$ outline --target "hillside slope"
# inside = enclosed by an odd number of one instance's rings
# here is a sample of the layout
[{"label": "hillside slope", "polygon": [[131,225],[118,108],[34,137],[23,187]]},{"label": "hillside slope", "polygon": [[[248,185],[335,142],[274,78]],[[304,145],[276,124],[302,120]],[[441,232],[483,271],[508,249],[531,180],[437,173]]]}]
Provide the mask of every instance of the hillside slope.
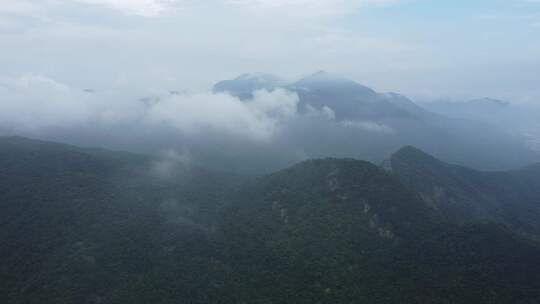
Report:
[{"label": "hillside slope", "polygon": [[[210,252],[207,248],[208,233],[212,230],[213,222],[229,188],[237,186],[236,176],[214,173],[180,164],[169,164],[171,173],[163,175],[163,160],[126,153],[88,149],[15,137],[0,138],[0,253],[0,303],[98,303],[100,298],[110,298],[159,268],[164,277],[174,269],[178,270],[178,278],[191,275],[193,267],[200,267],[192,260]],[[192,286],[186,285],[184,292],[191,291]]]},{"label": "hillside slope", "polygon": [[233,261],[234,276],[238,285],[234,287],[237,303],[248,300],[253,303],[346,303],[357,302],[384,303],[526,303],[540,299],[540,293],[536,291],[540,257],[539,244],[520,238],[505,228],[494,224],[476,224],[461,227],[448,223],[415,192],[381,169],[369,163],[348,159],[325,159],[305,162],[258,180],[245,191],[223,217],[223,230],[228,261]]},{"label": "hillside slope", "polygon": [[400,179],[404,183],[420,193],[424,200],[438,210],[450,220],[459,223],[467,223],[481,221],[492,221],[505,224],[522,233],[531,235],[540,236],[540,169],[538,165],[529,166],[519,170],[491,172],[479,171],[445,163],[413,147],[405,147],[393,155],[387,164],[393,175]]},{"label": "hillside slope", "polygon": [[[0,138],[0,302],[9,303],[297,303],[536,303],[540,298],[540,249],[538,243],[522,237],[501,225],[489,224],[454,225],[419,193],[379,167],[367,162],[350,159],[326,159],[306,161],[276,173],[249,180],[229,174],[213,172],[160,158],[81,148],[20,138]],[[534,177],[537,167],[519,171],[526,176]],[[428,169],[436,165],[423,159]]]}]

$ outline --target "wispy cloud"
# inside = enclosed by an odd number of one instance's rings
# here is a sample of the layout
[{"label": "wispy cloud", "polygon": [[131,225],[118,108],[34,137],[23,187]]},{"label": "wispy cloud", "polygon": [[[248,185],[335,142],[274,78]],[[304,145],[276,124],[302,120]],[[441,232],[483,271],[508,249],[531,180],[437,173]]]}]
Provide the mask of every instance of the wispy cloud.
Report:
[{"label": "wispy cloud", "polygon": [[345,127],[351,128],[355,128],[370,132],[381,133],[391,134],[396,133],[394,129],[386,125],[371,121],[344,121],[340,123]]},{"label": "wispy cloud", "polygon": [[400,0],[204,0],[197,2],[190,0],[70,0],[19,0],[15,1],[7,0],[0,0],[0,13],[10,13],[23,14],[42,9],[52,5],[59,5],[77,3],[87,5],[99,6],[117,11],[122,13],[147,17],[154,17],[173,12],[185,5],[196,3],[201,4],[218,5],[223,4],[234,7],[249,9],[255,11],[261,10],[267,12],[278,10],[286,10],[287,14],[292,15],[318,16],[343,14],[367,5],[377,5],[395,3]]},{"label": "wispy cloud", "polygon": [[151,17],[157,16],[176,8],[180,1],[176,0],[75,0],[82,3],[94,5],[99,5],[107,7],[129,14],[140,15],[140,16]]},{"label": "wispy cloud", "polygon": [[89,92],[63,84],[45,76],[30,74],[13,79],[9,78],[0,79],[0,117],[0,128],[9,128],[17,132],[39,132],[49,129],[63,129],[90,125],[111,127],[122,123],[137,127],[169,129],[188,136],[197,136],[207,133],[235,136],[257,141],[269,141],[285,120],[293,118],[297,115],[298,95],[284,90],[254,92],[254,99],[247,103],[227,94],[200,93],[196,94],[171,94],[163,91],[162,96],[153,98],[151,102],[145,102],[128,95],[117,95],[106,92]]},{"label": "wispy cloud", "polygon": [[163,124],[174,127],[185,134],[199,135],[203,132],[220,132],[252,139],[265,141],[270,139],[280,126],[283,120],[294,117],[297,113],[298,95],[281,89],[272,92],[262,91],[255,92],[253,101],[245,103],[227,94],[217,94],[207,93],[191,95],[180,95],[169,98],[157,103],[150,108],[144,120],[152,124]]},{"label": "wispy cloud", "polygon": [[343,14],[358,9],[363,6],[370,5],[377,5],[395,3],[399,0],[224,0],[227,4],[254,10],[260,10],[264,12],[275,10],[285,10],[290,15],[319,16],[327,16]]},{"label": "wispy cloud", "polygon": [[99,6],[104,8],[111,9],[126,14],[137,15],[147,17],[155,17],[174,10],[178,8],[180,4],[188,0],[0,0],[0,14],[22,15],[21,16],[27,15],[33,16],[39,14],[44,15],[48,9],[55,7],[57,8],[66,5],[72,5],[76,3],[83,5]]},{"label": "wispy cloud", "polygon": [[24,14],[38,10],[40,6],[39,3],[37,3],[33,1],[21,0],[15,1],[5,0],[1,0],[0,3],[0,13],[9,14]]}]

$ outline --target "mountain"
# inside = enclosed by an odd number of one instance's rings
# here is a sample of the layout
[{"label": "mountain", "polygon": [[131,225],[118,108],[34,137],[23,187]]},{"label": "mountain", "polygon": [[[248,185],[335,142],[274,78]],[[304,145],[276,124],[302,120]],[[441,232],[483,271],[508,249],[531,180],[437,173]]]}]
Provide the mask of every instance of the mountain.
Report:
[{"label": "mountain", "polygon": [[[225,223],[224,229],[227,236],[232,239],[253,244],[284,246],[295,246],[294,251],[308,250],[299,247],[323,245],[329,247],[317,248],[322,255],[322,250],[336,250],[335,246],[348,247],[353,243],[366,249],[373,243],[373,250],[386,244],[390,246],[404,239],[409,239],[433,227],[437,221],[430,207],[424,203],[416,193],[401,185],[399,181],[371,163],[350,159],[320,159],[306,161],[286,169],[255,180],[240,192],[236,201],[228,210],[224,217]],[[333,245],[324,242],[339,242]]]},{"label": "mountain", "polygon": [[362,85],[352,80],[331,74],[322,70],[307,76],[297,81],[290,85],[291,87],[295,87],[299,90],[312,91],[316,90],[326,92],[331,92],[335,94],[345,94],[362,95],[370,97],[374,97],[377,93],[372,89]]},{"label": "mountain", "polygon": [[481,98],[461,102],[441,101],[431,102],[423,104],[427,109],[434,112],[456,118],[476,119],[480,117],[486,120],[497,115],[504,114],[504,112],[511,111],[511,106],[508,102],[490,98]]},{"label": "mountain", "polygon": [[493,129],[498,129],[511,136],[518,138],[525,143],[532,150],[537,152],[540,151],[539,144],[540,135],[539,130],[540,121],[538,119],[540,115],[539,109],[533,104],[514,104],[504,101],[488,98],[484,98],[461,102],[441,101],[427,102],[422,104],[423,107],[435,113],[458,119],[481,122],[489,126]]},{"label": "mountain", "polygon": [[[172,155],[148,156],[79,147],[15,137],[5,137],[0,139],[0,292],[1,303],[271,303],[534,303],[540,299],[540,248],[538,242],[499,223],[455,222],[409,183],[403,182],[402,176],[365,161],[331,158],[305,161],[271,174],[249,178],[197,168]],[[397,153],[397,159],[405,158],[428,175],[448,166],[412,148],[406,148]],[[537,175],[539,166],[530,166],[511,176],[520,181],[507,185],[513,189]],[[453,178],[443,180],[453,186]],[[508,199],[518,194],[508,191]]]},{"label": "mountain", "polygon": [[387,118],[411,118],[411,113],[399,107],[397,107],[390,101],[393,96],[380,94],[369,88],[353,81],[343,78],[321,71],[300,80],[286,87],[299,95],[301,103],[305,106],[308,105],[319,109],[326,106],[332,109],[339,120],[379,120]]},{"label": "mountain", "polygon": [[423,199],[451,221],[459,223],[466,223],[484,221],[490,221],[504,224],[521,233],[540,237],[540,169],[538,165],[525,167],[519,170],[492,172],[479,171],[443,162],[413,147],[406,147],[393,154],[385,166],[404,183],[420,193]]},{"label": "mountain", "polygon": [[[309,158],[334,157],[350,157],[379,162],[402,146],[410,145],[418,147],[447,161],[483,170],[497,170],[513,168],[540,160],[540,156],[535,149],[536,135],[529,132],[529,138],[517,132],[508,132],[505,125],[489,123],[483,120],[474,120],[433,112],[417,104],[405,96],[395,93],[380,93],[354,81],[321,71],[294,82],[288,83],[276,80],[276,77],[243,75],[235,79],[217,83],[213,90],[217,92],[227,92],[249,103],[253,89],[285,89],[297,94],[299,98],[298,112],[302,118],[287,125],[280,134],[284,138],[277,138],[277,142],[288,145],[279,149],[283,155],[287,150],[294,154],[281,157],[297,160],[298,151]],[[504,110],[506,103],[494,100],[486,99],[466,103],[477,108],[491,107]],[[315,120],[312,113],[326,113],[324,120]],[[277,158],[271,155],[267,159]]]},{"label": "mountain", "polygon": [[388,99],[392,99],[392,95],[379,94],[372,89],[351,80],[328,73],[324,71],[320,71],[294,82],[289,83],[282,81],[278,77],[266,74],[244,74],[232,80],[224,80],[214,85],[213,92],[226,92],[245,100],[252,98],[253,91],[262,89],[273,90],[277,88],[281,88],[289,90],[298,94],[300,98],[301,107],[311,106],[319,109],[325,106],[330,107],[335,113],[339,119],[360,119],[363,115],[366,118],[374,118],[370,116],[387,116],[393,112],[397,112],[404,116],[406,112],[393,105]]},{"label": "mountain", "polygon": [[286,82],[273,75],[261,73],[255,73],[251,74],[245,73],[232,80],[224,80],[215,84],[213,88],[213,92],[218,93],[228,93],[241,99],[244,100],[253,98],[253,92],[261,89],[270,90],[283,86]]},{"label": "mountain", "polygon": [[251,302],[338,303],[362,302],[377,303],[506,303],[536,301],[540,295],[533,289],[532,277],[538,277],[536,264],[540,258],[538,244],[519,237],[503,227],[493,224],[475,224],[461,227],[447,222],[415,192],[381,169],[369,163],[348,159],[323,159],[304,162],[255,181],[224,215],[223,228],[228,260],[235,261],[234,268],[241,286],[231,287],[238,296],[236,303],[249,298]]},{"label": "mountain", "polygon": [[[15,137],[0,138],[0,249],[0,303],[100,303],[101,299],[109,303],[131,284],[139,284],[142,276],[148,275],[160,267],[174,270],[185,262],[187,269],[200,267],[194,260],[207,254],[208,235],[219,209],[231,187],[237,183],[237,177],[223,173],[215,173],[162,159],[126,153],[76,147]],[[188,282],[191,272],[175,274]],[[195,287],[185,284],[185,295]]]}]

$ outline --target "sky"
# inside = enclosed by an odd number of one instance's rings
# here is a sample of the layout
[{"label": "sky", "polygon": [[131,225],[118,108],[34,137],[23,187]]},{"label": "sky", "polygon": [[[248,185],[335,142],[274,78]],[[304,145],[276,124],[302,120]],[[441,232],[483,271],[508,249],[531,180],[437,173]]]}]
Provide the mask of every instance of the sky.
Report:
[{"label": "sky", "polygon": [[26,79],[43,79],[62,86],[111,92],[133,96],[148,94],[154,90],[204,91],[220,80],[233,78],[245,72],[267,72],[292,80],[319,70],[324,70],[347,77],[380,91],[398,92],[419,100],[446,98],[459,99],[489,97],[502,99],[517,103],[540,103],[540,0],[477,0],[473,1],[411,0],[115,0],[0,0],[0,83],[22,82]]},{"label": "sky", "polygon": [[[378,162],[402,145],[415,145],[449,161],[486,168],[509,168],[537,160],[540,124],[540,0],[477,0],[473,1],[409,0],[0,0],[0,135],[16,135],[79,145],[154,154],[171,151],[181,156],[190,155],[194,162],[219,168],[264,170],[280,168],[304,159],[319,157],[353,157]],[[412,106],[396,94],[380,94],[358,103],[364,112],[353,117],[341,118],[340,107],[359,96],[330,100],[318,105],[301,96],[302,88],[287,87],[268,91],[256,91],[250,100],[212,91],[212,84],[247,73],[269,73],[293,82],[321,70],[328,71],[311,77],[340,87],[350,79],[380,92],[396,92],[409,97],[429,110],[427,102],[438,100],[462,101],[487,97],[503,100],[517,106],[488,117],[490,121],[478,123],[440,119],[427,125],[424,113],[400,116],[394,107]],[[441,134],[453,137],[455,150],[447,148],[450,138],[441,139]]]}]

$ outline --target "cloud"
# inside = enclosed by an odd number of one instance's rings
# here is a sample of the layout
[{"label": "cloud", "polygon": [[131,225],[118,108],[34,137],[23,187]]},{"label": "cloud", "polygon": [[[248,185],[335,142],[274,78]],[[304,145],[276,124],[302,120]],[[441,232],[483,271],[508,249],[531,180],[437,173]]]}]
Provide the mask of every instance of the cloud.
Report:
[{"label": "cloud", "polygon": [[75,0],[81,3],[105,6],[125,13],[130,14],[138,15],[148,17],[152,17],[160,15],[168,11],[173,10],[177,6],[179,1],[175,0]]},{"label": "cloud", "polygon": [[22,0],[13,1],[9,0],[0,0],[0,13],[5,14],[26,14],[30,12],[34,12],[39,10],[40,6],[36,3],[32,1]]},{"label": "cloud", "polygon": [[189,165],[192,161],[192,156],[190,152],[186,150],[180,152],[173,150],[169,149],[161,152],[156,160],[153,161],[150,172],[153,176],[163,179],[169,179],[173,177],[175,173],[178,173],[181,168]]},{"label": "cloud", "polygon": [[343,14],[358,9],[363,6],[370,5],[377,5],[395,3],[399,0],[224,0],[227,4],[239,7],[266,12],[270,10],[285,10],[290,15],[296,15],[327,16]]},{"label": "cloud", "polygon": [[391,134],[396,133],[394,129],[386,125],[378,123],[371,121],[342,121],[340,124],[345,127],[358,129],[370,132],[381,133]]},{"label": "cloud", "polygon": [[55,127],[60,125],[67,126],[87,120],[89,112],[88,105],[82,97],[67,86],[44,76],[29,74],[15,79],[0,79],[0,120],[2,125],[7,125],[16,130],[22,129],[27,130],[35,130],[50,127]]},{"label": "cloud", "polygon": [[187,136],[201,136],[208,133],[239,137],[257,141],[269,141],[287,119],[294,118],[297,114],[298,95],[282,90],[255,92],[253,100],[244,102],[227,94],[199,93],[195,94],[171,94],[167,92],[157,92],[158,96],[142,101],[132,93],[98,92],[90,92],[75,88],[41,75],[28,74],[14,79],[8,78],[0,79],[0,127],[21,133],[43,132],[49,129],[65,129],[88,126],[103,126],[112,128],[116,125],[132,125],[138,128],[167,128]]},{"label": "cloud", "polygon": [[[0,0],[0,13],[25,14],[38,11],[42,12],[49,7],[70,4],[74,2],[79,4],[99,6],[115,10],[127,14],[149,17],[156,17],[176,10],[180,7],[188,4],[197,2],[190,0],[70,0],[28,0],[8,1]],[[400,0],[219,0],[213,1],[207,0],[198,2],[200,4],[216,6],[223,4],[234,7],[266,12],[278,10],[286,10],[288,15],[323,16],[337,15],[353,11],[363,6],[370,5],[377,5],[395,3]]]},{"label": "cloud", "polygon": [[24,16],[41,17],[45,16],[54,8],[68,7],[74,3],[85,5],[99,6],[117,11],[126,14],[137,15],[147,17],[155,17],[174,10],[183,2],[187,0],[97,0],[18,0],[14,1],[10,0],[0,0],[0,14],[4,14]]},{"label": "cloud", "polygon": [[227,94],[218,94],[206,93],[191,95],[180,95],[160,101],[151,107],[145,120],[153,124],[165,124],[171,126],[184,133],[196,135],[206,131],[215,132],[222,132],[243,137],[247,137],[256,140],[269,140],[279,127],[281,122],[296,115],[298,99],[296,94],[283,90],[276,90],[272,92],[264,91],[258,91],[254,93],[254,99],[246,103]]}]

